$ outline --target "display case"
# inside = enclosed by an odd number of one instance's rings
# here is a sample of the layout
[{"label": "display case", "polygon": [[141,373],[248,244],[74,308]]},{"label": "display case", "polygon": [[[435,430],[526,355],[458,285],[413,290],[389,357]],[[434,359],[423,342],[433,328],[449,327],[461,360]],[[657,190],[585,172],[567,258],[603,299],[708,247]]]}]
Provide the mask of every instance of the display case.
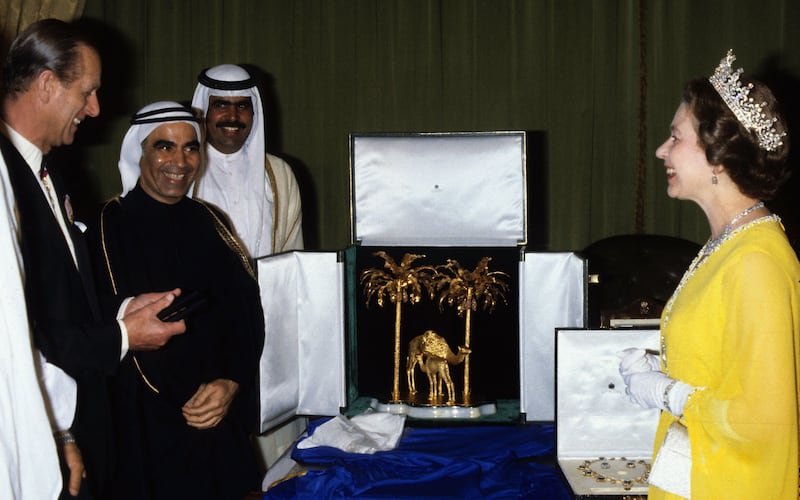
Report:
[{"label": "display case", "polygon": [[659,343],[659,331],[651,329],[610,329],[596,330],[574,329],[558,329],[556,333],[556,448],[558,464],[576,498],[619,498],[646,495],[655,433],[659,416],[659,409],[643,409],[631,402],[625,393],[626,386],[619,372],[619,352],[632,346],[657,351]]},{"label": "display case", "polygon": [[[367,408],[406,413],[413,419],[497,421],[552,421],[554,417],[554,327],[583,327],[586,314],[586,262],[571,252],[526,252],[527,201],[526,182],[527,157],[525,132],[477,132],[436,134],[355,134],[350,138],[351,168],[352,245],[337,252],[296,251],[264,258],[257,262],[266,326],[265,346],[260,363],[262,430],[293,415],[329,415],[358,412]],[[428,375],[436,373],[443,387],[433,396]]]}]

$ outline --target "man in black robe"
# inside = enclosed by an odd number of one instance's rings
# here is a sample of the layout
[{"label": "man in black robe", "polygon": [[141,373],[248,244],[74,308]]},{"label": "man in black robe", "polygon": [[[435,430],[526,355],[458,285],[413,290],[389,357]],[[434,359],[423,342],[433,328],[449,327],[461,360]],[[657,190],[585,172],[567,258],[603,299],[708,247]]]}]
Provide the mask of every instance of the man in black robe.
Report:
[{"label": "man in black robe", "polygon": [[188,315],[186,333],[156,352],[128,352],[122,363],[112,393],[120,459],[114,482],[114,498],[147,499],[238,499],[259,488],[258,468],[249,435],[257,420],[256,385],[258,362],[263,343],[264,325],[258,286],[248,259],[219,210],[185,196],[197,175],[201,160],[198,123],[191,111],[173,102],[157,102],[138,111],[123,141],[120,163],[123,195],[106,203],[90,233],[99,288],[123,297],[156,287],[180,287],[184,295],[200,291],[207,299],[205,305]]}]

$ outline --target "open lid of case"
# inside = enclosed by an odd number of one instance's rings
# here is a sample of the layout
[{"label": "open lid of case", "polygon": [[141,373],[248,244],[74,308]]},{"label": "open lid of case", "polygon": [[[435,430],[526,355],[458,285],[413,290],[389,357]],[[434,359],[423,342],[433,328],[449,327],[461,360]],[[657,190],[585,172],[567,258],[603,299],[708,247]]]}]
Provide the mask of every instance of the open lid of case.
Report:
[{"label": "open lid of case", "polygon": [[656,409],[644,409],[631,402],[625,392],[625,384],[618,370],[619,360],[618,353],[631,346],[657,351],[659,344],[659,330],[585,330],[557,329],[556,354],[556,398],[557,458],[608,457],[651,457],[660,410]]},{"label": "open lid of case", "polygon": [[369,246],[510,246],[525,245],[527,241],[526,222],[526,140],[524,132],[464,132],[458,133],[379,134],[352,134],[350,139],[351,171],[351,242]]},{"label": "open lid of case", "polygon": [[259,365],[260,409],[260,431],[264,432],[295,415],[335,415],[346,405],[345,382],[344,288],[343,265],[339,260],[336,252],[318,252],[302,251],[271,255],[257,260],[258,278],[265,321],[265,337]]}]

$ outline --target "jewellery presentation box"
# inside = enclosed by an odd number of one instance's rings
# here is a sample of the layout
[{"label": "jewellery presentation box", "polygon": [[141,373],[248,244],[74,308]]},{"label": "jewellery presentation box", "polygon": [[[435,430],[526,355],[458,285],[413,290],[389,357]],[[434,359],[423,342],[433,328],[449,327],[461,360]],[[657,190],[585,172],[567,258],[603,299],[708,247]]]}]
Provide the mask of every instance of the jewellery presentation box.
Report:
[{"label": "jewellery presentation box", "polygon": [[[434,419],[440,414],[457,418],[541,421],[554,421],[554,328],[563,327],[582,328],[586,322],[586,261],[571,252],[526,252],[526,137],[524,132],[479,132],[471,133],[361,134],[351,135],[351,180],[352,246],[337,252],[294,251],[258,259],[257,265],[266,325],[265,343],[260,365],[262,432],[295,415],[333,416],[391,403],[386,410],[396,412],[393,399],[395,328],[400,328],[399,396],[413,418],[415,408],[434,407]],[[392,263],[399,266],[408,254],[414,265],[436,267],[454,258],[466,272],[477,272],[482,262],[509,287],[490,309],[481,302],[471,311],[469,371],[472,405],[460,404],[465,381],[463,363],[448,366],[458,399],[454,405],[428,403],[428,379],[418,366],[412,369],[418,390],[415,403],[408,390],[407,361],[410,340],[431,329],[441,336],[454,354],[465,342],[466,318],[457,314],[457,307],[426,295],[417,302],[402,302],[398,308],[386,294],[382,304],[365,294],[365,273],[389,271]],[[497,402],[497,413],[458,413],[455,409]]]},{"label": "jewellery presentation box", "polygon": [[659,331],[654,329],[606,329],[602,330],[556,329],[556,378],[557,382],[556,411],[556,453],[559,466],[576,498],[615,497],[647,494],[647,475],[650,469],[654,438],[659,416],[659,409],[643,409],[631,402],[625,393],[625,385],[619,372],[619,359],[617,353],[629,347],[639,347],[657,351],[659,343]]}]

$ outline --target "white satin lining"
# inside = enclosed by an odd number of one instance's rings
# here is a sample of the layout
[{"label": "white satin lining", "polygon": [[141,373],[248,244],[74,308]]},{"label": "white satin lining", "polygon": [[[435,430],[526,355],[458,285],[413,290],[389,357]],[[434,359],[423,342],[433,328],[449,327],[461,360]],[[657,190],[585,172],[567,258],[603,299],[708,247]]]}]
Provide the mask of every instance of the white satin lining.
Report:
[{"label": "white satin lining", "polygon": [[343,265],[337,261],[337,254],[332,252],[289,252],[257,260],[260,287],[266,325],[265,340],[260,362],[261,429],[262,433],[294,415],[335,415],[346,405],[344,374],[344,340]]},{"label": "white satin lining", "polygon": [[525,135],[518,133],[386,135],[352,137],[353,214],[356,240],[367,246],[395,245],[448,246],[515,246],[526,241]]},{"label": "white satin lining", "polygon": [[521,390],[521,409],[526,415],[526,421],[554,421],[555,386],[554,382],[555,368],[555,328],[562,327],[580,328],[584,326],[586,273],[585,260],[570,252],[554,253],[526,253],[524,262],[520,264],[520,301],[522,305],[520,313]]},{"label": "white satin lining", "polygon": [[562,458],[614,457],[651,457],[660,409],[643,409],[629,401],[625,393],[625,385],[618,370],[619,362],[617,352],[629,347],[657,349],[659,342],[659,330],[559,330],[557,337],[556,375],[557,379],[556,423],[557,427],[557,457]]}]

